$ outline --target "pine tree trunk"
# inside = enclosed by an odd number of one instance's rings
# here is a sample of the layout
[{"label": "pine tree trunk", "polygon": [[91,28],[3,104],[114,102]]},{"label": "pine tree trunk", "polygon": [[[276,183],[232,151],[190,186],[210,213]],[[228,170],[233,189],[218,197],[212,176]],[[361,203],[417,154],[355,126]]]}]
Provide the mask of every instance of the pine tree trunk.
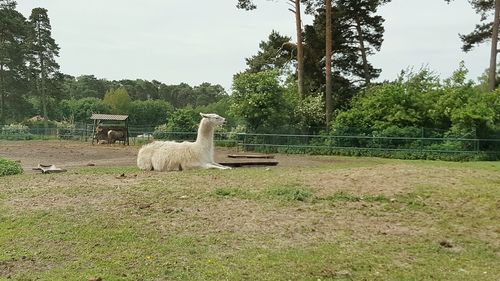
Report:
[{"label": "pine tree trunk", "polygon": [[[48,114],[47,109],[47,100],[45,88],[46,78],[45,72],[46,74],[45,63],[43,53],[42,51],[39,51],[38,56],[39,56],[40,70],[40,80],[39,95],[42,107],[42,114],[45,121],[45,127],[47,127]],[[37,36],[38,46],[42,46],[41,29],[39,21],[37,24]]]},{"label": "pine tree trunk", "polygon": [[42,112],[44,120],[48,120],[47,103],[47,99],[46,95],[45,86],[46,79],[44,73],[44,61],[42,57],[40,60],[41,71],[39,93],[42,106]]},{"label": "pine tree trunk", "polygon": [[364,76],[365,82],[367,85],[370,84],[370,76],[366,51],[364,43],[364,39],[363,32],[361,27],[361,23],[359,19],[360,18],[356,18],[356,29],[358,33],[358,37],[361,55],[363,64]]},{"label": "pine tree trunk", "polygon": [[305,95],[304,92],[304,57],[302,39],[301,15],[300,0],[294,0],[295,6],[296,25],[297,39],[297,62],[298,90],[300,98],[303,99]]},{"label": "pine tree trunk", "polygon": [[493,24],[492,40],[491,47],[490,61],[489,74],[489,90],[494,91],[496,87],[496,69],[498,49],[499,22],[500,14],[500,0],[495,0],[495,10]]},{"label": "pine tree trunk", "polygon": [[0,124],[4,124],[5,122],[5,91],[4,72],[4,65],[2,64],[0,64]]},{"label": "pine tree trunk", "polygon": [[325,38],[325,44],[326,49],[325,56],[325,82],[326,86],[325,93],[326,122],[327,129],[329,128],[332,114],[333,110],[332,89],[332,77],[331,73],[332,65],[332,44],[333,46],[332,37],[332,31],[331,0],[325,0],[325,7],[326,11],[325,15],[326,19]]}]

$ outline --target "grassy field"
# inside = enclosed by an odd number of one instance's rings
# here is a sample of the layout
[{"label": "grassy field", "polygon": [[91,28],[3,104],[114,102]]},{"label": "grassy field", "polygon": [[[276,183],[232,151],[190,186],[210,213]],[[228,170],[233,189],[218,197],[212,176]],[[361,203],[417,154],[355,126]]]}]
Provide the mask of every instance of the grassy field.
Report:
[{"label": "grassy field", "polygon": [[241,168],[227,171],[211,170],[164,173],[142,172],[133,167],[88,167],[54,175],[28,174],[0,178],[0,280],[148,280],[493,280],[500,281],[500,162],[457,163],[391,160],[370,158],[323,157],[321,164],[313,167]]}]

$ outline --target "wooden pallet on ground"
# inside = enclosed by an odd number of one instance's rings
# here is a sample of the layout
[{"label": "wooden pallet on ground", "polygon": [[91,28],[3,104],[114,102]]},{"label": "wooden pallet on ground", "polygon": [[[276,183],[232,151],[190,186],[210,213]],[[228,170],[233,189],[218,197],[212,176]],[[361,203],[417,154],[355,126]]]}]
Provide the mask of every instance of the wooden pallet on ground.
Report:
[{"label": "wooden pallet on ground", "polygon": [[231,158],[241,158],[258,159],[274,159],[274,155],[262,154],[229,154],[228,157]]},{"label": "wooden pallet on ground", "polygon": [[242,161],[238,162],[220,162],[218,163],[225,166],[234,167],[255,166],[274,166],[278,165],[279,162],[277,161]]}]

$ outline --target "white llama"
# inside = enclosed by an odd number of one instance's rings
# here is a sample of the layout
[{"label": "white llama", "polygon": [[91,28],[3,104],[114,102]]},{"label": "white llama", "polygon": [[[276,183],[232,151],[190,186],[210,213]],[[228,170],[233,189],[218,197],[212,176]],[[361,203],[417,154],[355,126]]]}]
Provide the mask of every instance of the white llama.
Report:
[{"label": "white llama", "polygon": [[173,141],[156,141],[143,146],[139,151],[137,159],[137,166],[143,170],[168,171],[200,168],[205,169],[213,168],[222,169],[231,169],[230,167],[224,166],[214,162],[214,148],[213,141],[215,127],[225,124],[225,118],[215,114],[206,114],[200,113],[202,119],[199,125],[196,142],[191,142],[185,141],[180,143]]}]

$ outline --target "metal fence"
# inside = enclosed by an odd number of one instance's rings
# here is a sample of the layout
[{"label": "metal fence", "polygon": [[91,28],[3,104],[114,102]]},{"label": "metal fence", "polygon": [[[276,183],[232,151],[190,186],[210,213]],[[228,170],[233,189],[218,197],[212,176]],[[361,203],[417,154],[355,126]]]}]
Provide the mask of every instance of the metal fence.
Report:
[{"label": "metal fence", "polygon": [[374,150],[395,151],[426,152],[451,153],[492,153],[496,154],[500,153],[500,139],[478,139],[456,138],[432,138],[372,136],[361,135],[355,136],[321,135],[299,135],[277,134],[252,134],[242,133],[237,136],[237,144],[247,147],[263,147],[276,150],[304,150],[304,151],[317,149],[325,151],[329,150],[348,149]]},{"label": "metal fence", "polygon": [[[462,154],[474,155],[478,154],[491,156],[496,159],[500,158],[500,139],[449,138],[417,137],[354,135],[327,135],[273,134],[235,133],[217,132],[215,136],[216,145],[227,146],[238,146],[248,150],[272,152],[296,153],[331,154],[352,154],[367,153],[377,155],[376,153]],[[68,127],[39,127],[31,128],[19,126],[0,126],[0,139],[22,140],[37,139],[54,139],[92,141],[92,124],[76,124]],[[129,131],[130,143],[133,145],[146,143],[154,139],[166,139],[179,141],[196,139],[196,132],[154,132],[154,128],[130,126]]]}]

